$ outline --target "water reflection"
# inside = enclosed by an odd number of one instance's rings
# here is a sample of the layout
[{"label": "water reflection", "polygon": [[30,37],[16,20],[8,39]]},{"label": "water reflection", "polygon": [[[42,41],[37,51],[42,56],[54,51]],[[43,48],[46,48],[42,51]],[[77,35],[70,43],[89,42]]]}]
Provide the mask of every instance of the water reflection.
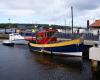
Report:
[{"label": "water reflection", "polygon": [[96,71],[98,72],[94,72],[92,75],[94,76],[92,76],[92,80],[100,80],[100,71]]},{"label": "water reflection", "polygon": [[83,59],[79,57],[63,57],[55,56],[41,55],[36,54],[32,53],[31,53],[34,60],[38,63],[42,65],[41,70],[46,71],[44,72],[51,71],[49,72],[53,71],[55,73],[50,73],[54,75],[51,76],[54,76],[55,74],[54,80],[55,78],[55,77],[59,77],[60,79],[58,80],[64,80],[62,79],[67,80],[65,79],[69,80],[67,79],[71,80],[75,79],[73,80],[79,80],[83,79],[86,80],[90,80],[92,76],[91,73],[91,71],[88,61],[83,61]]}]

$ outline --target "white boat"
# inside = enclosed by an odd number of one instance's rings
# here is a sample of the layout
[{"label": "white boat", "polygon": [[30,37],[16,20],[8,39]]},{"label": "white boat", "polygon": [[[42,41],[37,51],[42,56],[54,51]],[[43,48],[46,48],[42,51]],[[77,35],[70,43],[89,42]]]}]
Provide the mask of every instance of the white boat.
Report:
[{"label": "white boat", "polygon": [[5,40],[4,39],[3,44],[13,43],[14,44],[28,44],[28,41],[25,40],[24,36],[22,36],[18,33],[13,33],[9,34],[9,40]]},{"label": "white boat", "polygon": [[24,37],[22,36],[18,33],[13,33],[9,34],[9,40],[13,40],[11,41],[16,40],[24,40]]},{"label": "white boat", "polygon": [[10,40],[5,40],[1,43],[3,43],[3,45],[10,46],[14,46],[14,43]]},{"label": "white boat", "polygon": [[23,39],[24,40],[18,39],[16,40],[11,41],[15,44],[23,45],[26,44],[24,45],[28,44],[28,41],[27,41]]}]

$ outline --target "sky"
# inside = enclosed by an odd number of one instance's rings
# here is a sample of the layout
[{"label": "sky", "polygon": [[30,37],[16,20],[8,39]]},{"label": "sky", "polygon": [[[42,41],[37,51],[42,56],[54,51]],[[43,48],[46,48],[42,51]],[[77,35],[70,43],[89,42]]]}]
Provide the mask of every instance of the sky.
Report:
[{"label": "sky", "polygon": [[74,26],[86,27],[87,20],[90,20],[90,24],[91,23],[97,19],[99,19],[100,17],[100,4],[99,6],[100,0],[0,0],[0,23],[30,23],[45,24],[49,24],[64,25],[71,26],[71,6],[73,6],[74,20]]}]

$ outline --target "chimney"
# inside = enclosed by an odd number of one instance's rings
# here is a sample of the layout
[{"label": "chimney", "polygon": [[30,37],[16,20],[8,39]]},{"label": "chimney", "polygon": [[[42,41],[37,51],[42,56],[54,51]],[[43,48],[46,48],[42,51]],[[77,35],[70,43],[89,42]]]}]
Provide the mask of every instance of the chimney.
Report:
[{"label": "chimney", "polygon": [[89,20],[87,20],[87,29],[89,29]]}]

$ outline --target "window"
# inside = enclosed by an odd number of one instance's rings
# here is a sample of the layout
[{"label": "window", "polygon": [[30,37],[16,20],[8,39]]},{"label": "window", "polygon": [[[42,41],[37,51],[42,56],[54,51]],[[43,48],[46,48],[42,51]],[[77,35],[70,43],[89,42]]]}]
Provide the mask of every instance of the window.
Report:
[{"label": "window", "polygon": [[42,40],[42,36],[38,35],[37,38],[38,40]]},{"label": "window", "polygon": [[46,37],[52,37],[54,34],[54,32],[47,32],[46,35]]}]

